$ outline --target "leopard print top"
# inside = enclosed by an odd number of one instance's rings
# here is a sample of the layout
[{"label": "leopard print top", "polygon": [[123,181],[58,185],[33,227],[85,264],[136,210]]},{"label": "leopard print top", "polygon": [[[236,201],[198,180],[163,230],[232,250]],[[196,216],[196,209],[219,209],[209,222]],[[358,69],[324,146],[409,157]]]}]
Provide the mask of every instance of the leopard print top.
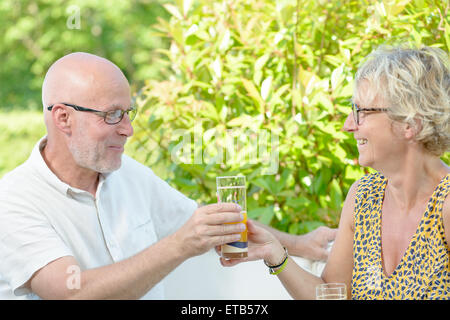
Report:
[{"label": "leopard print top", "polygon": [[399,264],[390,276],[386,276],[383,271],[381,255],[381,209],[387,180],[379,173],[365,175],[361,180],[357,189],[355,202],[354,221],[355,230],[353,244],[353,252],[354,262],[352,278],[352,299],[450,299],[450,249],[445,237],[442,213],[443,203],[450,190],[450,173],[444,177],[434,191],[428,203],[427,208]]}]

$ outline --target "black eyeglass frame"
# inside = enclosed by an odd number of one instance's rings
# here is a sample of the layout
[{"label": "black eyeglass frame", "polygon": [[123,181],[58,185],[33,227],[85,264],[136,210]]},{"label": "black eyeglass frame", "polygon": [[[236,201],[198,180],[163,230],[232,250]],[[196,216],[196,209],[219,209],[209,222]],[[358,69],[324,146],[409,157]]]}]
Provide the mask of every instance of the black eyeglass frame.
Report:
[{"label": "black eyeglass frame", "polygon": [[[124,110],[119,109],[108,111],[101,111],[72,104],[66,103],[58,103],[69,107],[70,107],[78,111],[87,112],[92,112],[99,116],[103,118],[105,123],[109,125],[114,125],[122,121],[124,114],[127,113],[129,117],[131,122],[133,121],[137,113],[137,111],[136,107],[131,107],[130,109]],[[118,111],[122,112],[121,113],[118,121],[114,122],[107,122],[107,117],[109,113],[110,116],[113,112],[114,113]],[[48,106],[47,110],[51,111],[55,104]],[[130,115],[131,112],[131,117]]]},{"label": "black eyeglass frame", "polygon": [[352,112],[355,123],[359,126],[360,124],[360,120],[359,113],[362,112],[386,112],[389,110],[386,108],[359,108],[359,107],[356,103],[352,103]]}]

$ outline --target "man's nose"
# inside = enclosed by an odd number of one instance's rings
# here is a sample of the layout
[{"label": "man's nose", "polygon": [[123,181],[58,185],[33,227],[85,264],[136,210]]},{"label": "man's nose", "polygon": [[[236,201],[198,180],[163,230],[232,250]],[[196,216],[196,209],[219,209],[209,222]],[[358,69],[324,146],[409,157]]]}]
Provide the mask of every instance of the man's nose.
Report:
[{"label": "man's nose", "polygon": [[132,125],[128,114],[124,114],[123,119],[119,122],[118,127],[119,134],[124,135],[128,137],[132,136],[134,132],[133,126]]}]

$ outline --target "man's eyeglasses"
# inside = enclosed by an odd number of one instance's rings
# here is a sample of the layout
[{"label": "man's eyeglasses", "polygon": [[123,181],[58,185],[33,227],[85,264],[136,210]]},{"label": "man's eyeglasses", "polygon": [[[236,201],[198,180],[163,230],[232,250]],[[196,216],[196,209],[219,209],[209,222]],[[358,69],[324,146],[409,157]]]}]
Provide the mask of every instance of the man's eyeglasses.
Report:
[{"label": "man's eyeglasses", "polygon": [[364,118],[360,118],[360,113],[363,112],[386,112],[389,110],[386,108],[359,108],[358,104],[352,103],[352,111],[355,123],[359,126]]},{"label": "man's eyeglasses", "polygon": [[[122,120],[125,113],[127,113],[131,122],[133,121],[137,113],[137,108],[133,107],[127,110],[118,109],[105,112],[103,111],[96,110],[75,105],[66,103],[60,103],[66,106],[73,108],[78,111],[88,112],[92,112],[97,115],[103,118],[106,124],[113,125],[118,123]],[[48,109],[50,112],[55,104],[54,105],[49,106]]]}]

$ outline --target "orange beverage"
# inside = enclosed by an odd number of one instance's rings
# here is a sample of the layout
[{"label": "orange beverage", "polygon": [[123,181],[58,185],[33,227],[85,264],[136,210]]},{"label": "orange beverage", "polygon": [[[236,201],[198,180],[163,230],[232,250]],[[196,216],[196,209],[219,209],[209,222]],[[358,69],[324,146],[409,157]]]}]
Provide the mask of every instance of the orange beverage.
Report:
[{"label": "orange beverage", "polygon": [[[245,218],[241,221],[235,223],[243,223],[247,225],[246,195],[245,176],[232,176],[230,177],[217,177],[217,192],[218,202],[236,203],[242,208],[241,212]],[[229,259],[245,258],[248,254],[248,250],[247,229],[241,233],[241,239],[238,241],[222,245],[221,250],[222,257]],[[229,224],[235,224],[234,222]]]},{"label": "orange beverage", "polygon": [[[238,241],[226,244],[221,246],[221,251],[222,257],[228,259],[232,259],[243,258],[247,257],[248,251],[247,229],[241,233],[241,239]],[[241,211],[244,217],[244,220],[240,222],[235,223],[243,223],[247,225],[247,211]],[[235,224],[234,222],[229,224]]]}]

